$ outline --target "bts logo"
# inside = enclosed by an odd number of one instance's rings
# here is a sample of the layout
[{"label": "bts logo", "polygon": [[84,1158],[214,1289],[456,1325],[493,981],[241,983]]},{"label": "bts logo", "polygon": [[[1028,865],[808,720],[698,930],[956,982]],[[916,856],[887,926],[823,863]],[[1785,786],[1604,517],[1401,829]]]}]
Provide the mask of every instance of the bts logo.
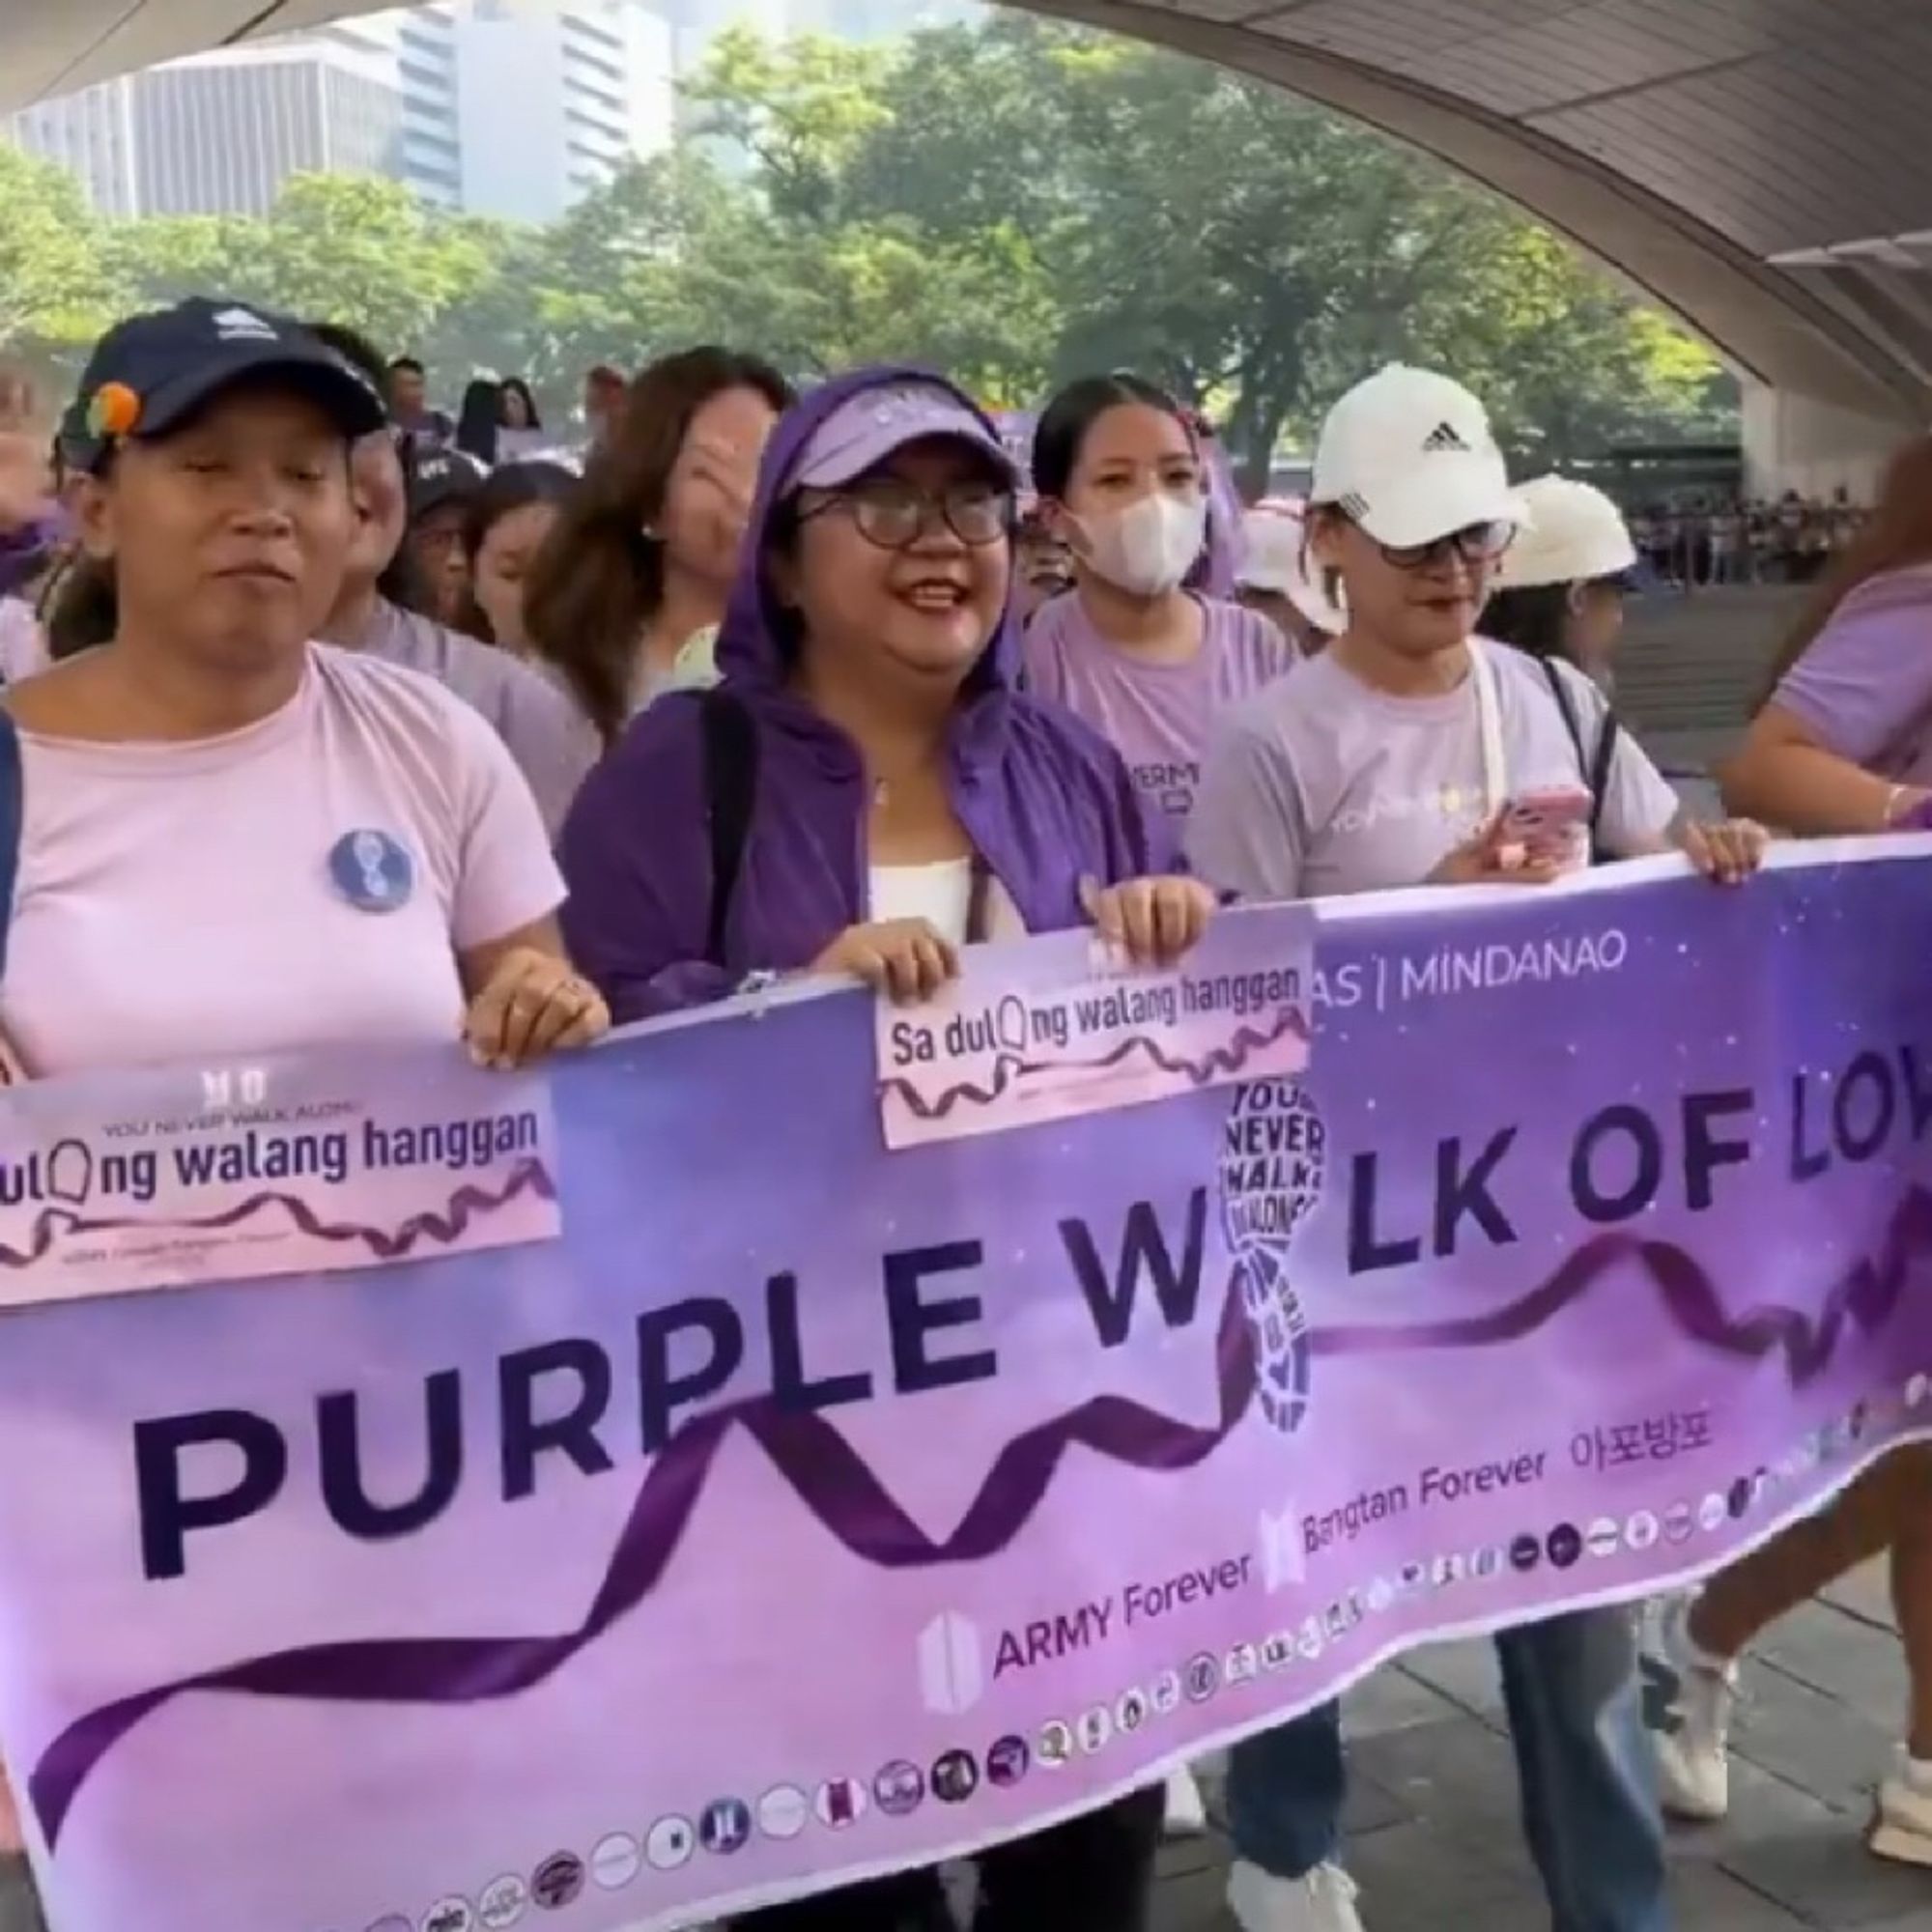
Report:
[{"label": "bts logo", "polygon": [[967,1616],[950,1612],[934,1617],[918,1639],[918,1666],[924,1708],[938,1715],[959,1715],[972,1709],[981,1698],[984,1687],[981,1638],[977,1625]]},{"label": "bts logo", "polygon": [[266,1099],[267,1074],[265,1068],[243,1068],[238,1072],[229,1070],[204,1071],[201,1076],[204,1108],[209,1111],[224,1111],[239,1103],[244,1106],[260,1106]]},{"label": "bts logo", "polygon": [[1303,1584],[1306,1579],[1305,1553],[1294,1508],[1292,1503],[1279,1513],[1263,1512],[1259,1520],[1258,1531],[1264,1591],[1269,1594]]},{"label": "bts logo", "polygon": [[719,1856],[729,1856],[741,1850],[751,1837],[752,1816],[749,1805],[733,1797],[711,1802],[700,1816],[699,1840],[707,1852]]}]

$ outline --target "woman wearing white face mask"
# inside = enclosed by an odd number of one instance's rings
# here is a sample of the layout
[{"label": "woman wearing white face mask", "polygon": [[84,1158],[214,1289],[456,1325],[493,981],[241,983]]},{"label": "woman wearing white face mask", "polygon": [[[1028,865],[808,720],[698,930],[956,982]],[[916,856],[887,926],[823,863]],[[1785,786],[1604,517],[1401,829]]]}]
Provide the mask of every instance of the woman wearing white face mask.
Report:
[{"label": "woman wearing white face mask", "polygon": [[1074,563],[1074,593],[1047,604],[1029,629],[1025,651],[1026,681],[1035,695],[1065,704],[1108,738],[1125,758],[1148,803],[1180,823],[1191,810],[1204,747],[1221,710],[1249,696],[1292,667],[1295,652],[1272,623],[1243,606],[1196,594],[1186,586],[1208,544],[1208,495],[1203,458],[1193,428],[1179,404],[1157,387],[1127,374],[1081,380],[1058,394],[1039,419],[1033,449],[1034,479],[1048,526],[1067,544]]}]

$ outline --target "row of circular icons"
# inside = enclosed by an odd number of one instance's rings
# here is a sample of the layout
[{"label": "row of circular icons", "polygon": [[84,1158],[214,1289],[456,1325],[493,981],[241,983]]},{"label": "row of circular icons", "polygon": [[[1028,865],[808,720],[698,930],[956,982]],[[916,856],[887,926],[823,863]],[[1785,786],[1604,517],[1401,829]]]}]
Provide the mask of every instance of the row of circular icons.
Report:
[{"label": "row of circular icons", "polygon": [[842,1833],[873,1809],[890,1818],[909,1817],[927,1802],[962,1805],[983,1788],[1009,1789],[1037,1770],[1054,1774],[1080,1756],[1093,1756],[1181,1708],[1320,1657],[1372,1616],[1465,1582],[1532,1573],[1545,1564],[1564,1572],[1584,1561],[1682,1544],[1743,1520],[1774,1488],[1800,1480],[1861,1443],[1877,1427],[1932,1407],[1932,1377],[1914,1376],[1898,1405],[1883,1400],[1859,1404],[1845,1417],[1815,1432],[1776,1463],[1692,1501],[1519,1534],[1510,1543],[1406,1564],[1397,1577],[1378,1577],[1289,1628],[1219,1653],[1199,1651],[1184,1664],[1065,1719],[1048,1719],[1032,1739],[1003,1735],[980,1757],[962,1747],[945,1750],[926,1768],[901,1757],[880,1768],[869,1780],[832,1776],[811,1790],[789,1782],[772,1786],[754,1803],[736,1797],[715,1798],[695,1816],[661,1817],[639,1839],[619,1832],[600,1839],[586,1860],[565,1851],[552,1856],[528,1879],[505,1874],[471,1900],[456,1894],[439,1900],[414,1921],[398,1914],[377,1920],[365,1932],[505,1932],[531,1912],[560,1912],[593,1887],[612,1892],[631,1885],[644,1869],[674,1873],[701,1855],[731,1858],[758,1837],[785,1843],[813,1826]]}]

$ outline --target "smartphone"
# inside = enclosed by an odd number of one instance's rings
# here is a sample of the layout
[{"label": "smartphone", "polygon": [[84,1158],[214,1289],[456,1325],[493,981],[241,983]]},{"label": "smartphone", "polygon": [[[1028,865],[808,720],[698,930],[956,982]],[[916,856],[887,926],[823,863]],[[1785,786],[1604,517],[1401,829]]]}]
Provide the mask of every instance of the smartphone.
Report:
[{"label": "smartphone", "polygon": [[1588,827],[1594,803],[1588,791],[1573,787],[1553,787],[1522,793],[1506,804],[1503,823],[1505,832],[1511,838],[1531,846],[1560,843],[1577,829]]}]

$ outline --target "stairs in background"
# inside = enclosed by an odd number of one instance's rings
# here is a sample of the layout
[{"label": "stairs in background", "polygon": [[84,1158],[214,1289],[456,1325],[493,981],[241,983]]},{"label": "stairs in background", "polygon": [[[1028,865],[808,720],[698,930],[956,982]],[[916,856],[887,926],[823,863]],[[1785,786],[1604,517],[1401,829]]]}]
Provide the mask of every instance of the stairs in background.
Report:
[{"label": "stairs in background", "polygon": [[1726,753],[1746,724],[1788,631],[1804,606],[1806,590],[1779,586],[1729,588],[1683,596],[1669,591],[1632,600],[1616,661],[1616,705],[1622,720],[1672,776],[1700,773]]}]

